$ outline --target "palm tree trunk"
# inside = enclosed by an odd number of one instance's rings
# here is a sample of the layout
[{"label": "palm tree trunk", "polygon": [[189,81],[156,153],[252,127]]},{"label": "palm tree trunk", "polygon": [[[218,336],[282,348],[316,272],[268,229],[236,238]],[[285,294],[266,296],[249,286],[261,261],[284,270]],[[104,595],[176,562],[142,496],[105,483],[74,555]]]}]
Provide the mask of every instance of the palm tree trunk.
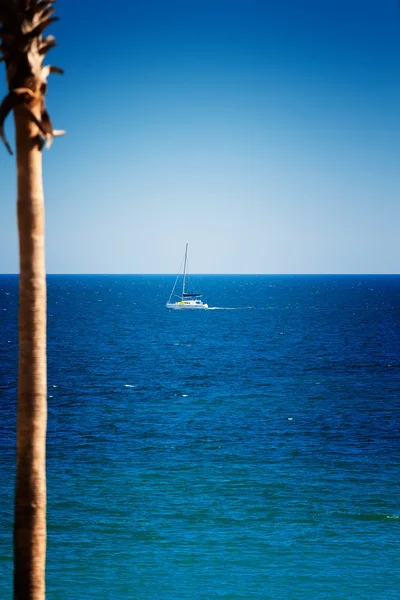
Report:
[{"label": "palm tree trunk", "polygon": [[[45,600],[46,510],[46,474],[45,469],[47,406],[46,341],[46,287],[44,241],[44,200],[42,176],[42,155],[35,138],[38,134],[37,126],[29,120],[22,108],[15,108],[17,163],[19,248],[20,252],[19,315],[19,361],[17,427],[17,465],[14,534],[14,600]],[[32,107],[32,111],[40,119],[40,106]]]}]

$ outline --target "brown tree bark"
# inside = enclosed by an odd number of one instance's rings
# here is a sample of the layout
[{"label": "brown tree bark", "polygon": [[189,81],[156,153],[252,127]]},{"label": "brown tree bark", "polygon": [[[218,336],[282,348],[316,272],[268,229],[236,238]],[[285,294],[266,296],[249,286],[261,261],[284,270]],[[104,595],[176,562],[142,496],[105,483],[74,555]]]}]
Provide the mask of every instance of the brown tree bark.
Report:
[{"label": "brown tree bark", "polygon": [[[44,237],[44,200],[42,176],[42,155],[37,143],[38,128],[27,116],[23,108],[15,108],[17,164],[19,245],[20,255],[19,306],[19,360],[17,426],[17,464],[14,533],[14,600],[45,600],[46,510],[46,472],[45,468],[46,450],[47,400],[46,345],[46,287]],[[40,104],[31,107],[35,115],[40,118]]]}]

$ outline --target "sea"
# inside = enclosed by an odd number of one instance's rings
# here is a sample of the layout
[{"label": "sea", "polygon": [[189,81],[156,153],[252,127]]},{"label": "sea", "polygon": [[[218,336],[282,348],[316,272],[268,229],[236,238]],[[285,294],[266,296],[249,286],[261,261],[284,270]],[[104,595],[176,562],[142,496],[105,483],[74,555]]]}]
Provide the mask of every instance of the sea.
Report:
[{"label": "sea", "polygon": [[[212,310],[169,311],[164,308],[175,278],[168,275],[48,276],[48,420],[47,465],[48,505],[47,600],[344,600],[399,600],[400,594],[400,276],[286,276],[252,275],[198,276],[191,278]],[[12,599],[12,534],[14,485],[17,360],[17,276],[0,276],[0,599]]]}]

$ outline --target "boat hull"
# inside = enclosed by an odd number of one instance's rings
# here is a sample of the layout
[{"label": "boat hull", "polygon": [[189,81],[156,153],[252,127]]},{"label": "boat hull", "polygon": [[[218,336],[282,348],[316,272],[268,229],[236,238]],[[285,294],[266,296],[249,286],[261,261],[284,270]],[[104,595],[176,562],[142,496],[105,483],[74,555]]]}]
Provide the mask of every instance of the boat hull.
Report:
[{"label": "boat hull", "polygon": [[203,303],[194,303],[188,302],[182,303],[184,302],[171,303],[167,302],[166,304],[166,308],[172,310],[201,310],[208,309],[208,305]]}]

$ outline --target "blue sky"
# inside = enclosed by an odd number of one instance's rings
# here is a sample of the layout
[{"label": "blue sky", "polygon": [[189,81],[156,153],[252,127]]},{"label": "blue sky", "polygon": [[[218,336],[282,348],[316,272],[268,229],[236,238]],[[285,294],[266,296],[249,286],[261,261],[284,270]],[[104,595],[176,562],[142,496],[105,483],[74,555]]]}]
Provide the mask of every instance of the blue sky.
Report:
[{"label": "blue sky", "polygon": [[[66,74],[51,78],[47,102],[55,127],[68,130],[44,155],[47,238],[47,268],[49,273],[172,273],[178,270],[187,240],[190,245],[190,270],[201,273],[399,273],[400,251],[398,237],[400,182],[400,11],[396,0],[124,0],[111,5],[93,0],[61,0],[57,4],[58,22],[51,29],[60,45],[48,55],[48,61],[65,69]],[[0,273],[18,272],[18,255],[15,216],[15,167],[13,159],[0,147]],[[6,131],[13,140],[13,124],[10,118]],[[2,70],[0,93],[5,94],[5,78]]]}]

